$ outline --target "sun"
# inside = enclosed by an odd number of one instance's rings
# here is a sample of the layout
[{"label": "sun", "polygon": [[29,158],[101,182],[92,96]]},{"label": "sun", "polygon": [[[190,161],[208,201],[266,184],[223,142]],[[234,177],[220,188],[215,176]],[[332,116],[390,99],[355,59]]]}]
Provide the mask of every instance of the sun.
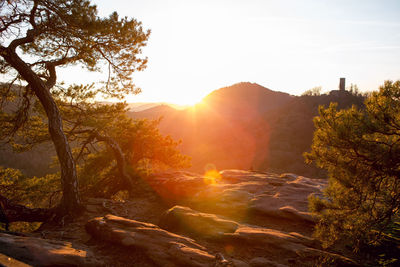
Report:
[{"label": "sun", "polygon": [[182,106],[194,106],[202,101],[202,98],[194,94],[190,95],[178,95],[174,97],[169,101],[173,104],[174,104]]}]

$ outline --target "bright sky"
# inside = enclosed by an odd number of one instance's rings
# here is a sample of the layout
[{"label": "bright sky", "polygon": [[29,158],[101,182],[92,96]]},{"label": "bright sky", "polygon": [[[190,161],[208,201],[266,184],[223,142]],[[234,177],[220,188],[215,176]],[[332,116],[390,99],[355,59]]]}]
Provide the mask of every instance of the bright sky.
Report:
[{"label": "bright sky", "polygon": [[[144,91],[139,95],[126,97],[127,102],[155,102],[162,101],[180,104],[193,104],[213,90],[239,82],[245,81],[254,82],[273,90],[287,92],[294,95],[299,95],[306,90],[316,86],[322,86],[324,91],[337,89],[340,77],[346,77],[346,85],[357,84],[361,90],[374,90],[387,79],[396,80],[400,78],[400,0],[218,0],[96,0],[100,15],[105,16],[116,10],[122,16],[134,17],[143,23],[144,28],[152,31],[148,45],[143,52],[149,59],[148,67],[144,72],[134,73],[135,83]],[[86,80],[95,79],[99,76],[83,73],[81,69],[69,70],[69,75],[75,78],[81,77]]]}]

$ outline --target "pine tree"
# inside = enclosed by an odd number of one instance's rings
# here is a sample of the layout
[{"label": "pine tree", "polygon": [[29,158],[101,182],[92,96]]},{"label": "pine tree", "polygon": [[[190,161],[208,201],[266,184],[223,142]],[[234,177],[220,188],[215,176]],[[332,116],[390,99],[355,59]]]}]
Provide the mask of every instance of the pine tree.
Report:
[{"label": "pine tree", "polygon": [[64,213],[74,213],[81,208],[75,164],[67,138],[64,132],[59,108],[53,97],[52,90],[57,82],[57,67],[75,64],[80,64],[91,71],[98,71],[102,66],[107,65],[109,72],[105,84],[101,87],[94,89],[109,96],[121,98],[125,93],[135,93],[139,90],[133,85],[131,74],[135,71],[139,71],[145,68],[147,59],[138,57],[141,53],[141,49],[147,42],[150,32],[143,31],[141,23],[134,19],[120,18],[117,13],[113,13],[107,18],[100,18],[97,14],[97,8],[87,0],[16,0],[12,1],[0,1],[1,18],[0,23],[0,72],[10,77],[10,83],[2,88],[2,97],[6,97],[14,90],[12,85],[17,82],[24,87],[20,94],[23,100],[8,121],[15,125],[9,135],[21,128],[28,119],[30,106],[32,99],[37,98],[45,110],[48,120],[48,129],[56,150],[61,168],[61,178],[63,197],[59,209]]},{"label": "pine tree", "polygon": [[365,100],[365,109],[360,109],[353,107],[347,110],[337,110],[337,104],[332,104],[327,108],[319,107],[320,116],[315,118],[314,122],[316,127],[311,152],[304,154],[308,162],[315,161],[318,166],[327,170],[329,174],[329,184],[325,191],[325,198],[321,199],[311,197],[311,209],[321,218],[316,230],[316,234],[326,245],[330,245],[340,240],[354,245],[356,249],[365,244],[371,244],[380,240],[385,232],[390,231],[395,221],[399,219],[400,197],[400,81],[387,81],[380,87],[379,92],[374,92]]}]

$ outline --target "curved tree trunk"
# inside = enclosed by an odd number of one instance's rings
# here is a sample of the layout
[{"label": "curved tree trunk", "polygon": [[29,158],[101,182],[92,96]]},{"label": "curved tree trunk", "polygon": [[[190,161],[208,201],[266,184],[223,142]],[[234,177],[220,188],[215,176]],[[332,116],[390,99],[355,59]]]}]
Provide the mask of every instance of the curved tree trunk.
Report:
[{"label": "curved tree trunk", "polygon": [[126,162],[125,157],[120,147],[116,141],[112,138],[111,137],[102,135],[96,131],[92,133],[97,140],[105,142],[112,150],[114,154],[115,158],[117,162],[117,166],[120,173],[122,179],[130,188],[132,190],[136,187],[132,180],[130,176],[126,171]]},{"label": "curved tree trunk", "polygon": [[38,76],[17,54],[13,49],[5,49],[0,51],[2,56],[12,67],[16,69],[21,76],[26,80],[43,106],[48,118],[48,122],[49,132],[55,147],[60,165],[61,169],[61,179],[63,195],[60,205],[61,211],[62,213],[69,214],[76,213],[82,209],[80,198],[75,164],[68,141],[63,131],[61,116],[58,108],[49,90],[55,83],[55,74],[54,65],[52,70],[49,69],[52,79],[50,82],[50,86],[47,86]]}]

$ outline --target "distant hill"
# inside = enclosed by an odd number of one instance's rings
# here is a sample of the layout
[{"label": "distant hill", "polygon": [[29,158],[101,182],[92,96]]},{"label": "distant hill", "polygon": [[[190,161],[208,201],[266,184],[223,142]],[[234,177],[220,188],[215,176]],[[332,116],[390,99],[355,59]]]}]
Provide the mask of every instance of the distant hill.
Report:
[{"label": "distant hill", "polygon": [[179,110],[172,107],[172,106],[164,104],[160,104],[151,107],[144,110],[134,111],[131,110],[128,114],[136,118],[137,118],[157,119],[163,116],[163,114],[169,114],[170,117],[172,114],[179,113]]},{"label": "distant hill", "polygon": [[157,102],[155,103],[151,103],[142,102],[138,103],[128,103],[128,108],[129,106],[130,111],[135,111],[133,112],[146,110],[148,109],[162,105],[164,105],[164,103]]},{"label": "distant hill", "polygon": [[222,88],[214,91],[205,97],[202,101],[213,107],[213,108],[226,115],[245,117],[257,114],[262,114],[266,112],[280,107],[290,101],[293,97],[286,93],[273,91],[255,83],[243,82],[242,83],[238,83],[231,86]]},{"label": "distant hill", "polygon": [[272,91],[257,84],[249,83],[240,83],[232,86],[219,89],[206,96],[201,103],[193,107],[180,111],[165,107],[159,107],[141,112],[130,112],[129,115],[134,118],[153,118],[163,117],[160,126],[161,133],[170,135],[174,138],[182,140],[181,151],[192,157],[193,170],[202,172],[206,164],[214,164],[220,169],[234,168],[251,169],[261,157],[256,154],[258,145],[268,139],[269,131],[269,124],[264,121],[263,114],[284,105],[294,98],[288,94]]},{"label": "distant hill", "polygon": [[[178,110],[186,109],[189,106],[185,105],[182,105],[174,104],[163,102],[129,102],[128,104],[128,108],[129,108],[131,112],[137,112],[142,111],[153,108],[159,106],[168,106]],[[102,101],[101,104],[111,104],[115,102]]]},{"label": "distant hill", "polygon": [[354,104],[362,107],[363,98],[346,93],[341,95],[302,96],[292,96],[286,93],[273,91],[260,85],[253,83],[243,82],[219,89],[214,91],[204,98],[201,103],[193,107],[182,110],[177,110],[167,106],[160,106],[139,112],[129,112],[129,116],[136,118],[143,118],[156,119],[163,116],[160,126],[161,133],[170,135],[174,138],[182,140],[181,148],[182,152],[192,157],[193,171],[202,172],[207,164],[213,164],[219,169],[252,169],[262,171],[291,172],[311,176],[321,176],[325,175],[314,167],[305,165],[302,153],[309,150],[311,144],[314,128],[312,118],[318,114],[318,105],[327,105],[331,102],[338,102],[340,108],[346,108]]}]

